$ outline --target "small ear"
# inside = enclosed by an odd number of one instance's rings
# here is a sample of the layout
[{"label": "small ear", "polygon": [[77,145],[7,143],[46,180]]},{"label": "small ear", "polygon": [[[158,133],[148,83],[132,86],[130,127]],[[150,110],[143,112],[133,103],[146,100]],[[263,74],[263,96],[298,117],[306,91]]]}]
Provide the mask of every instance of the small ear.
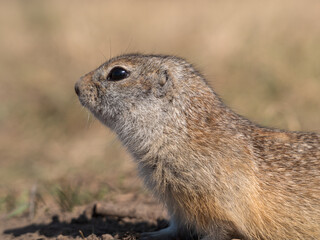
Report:
[{"label": "small ear", "polygon": [[160,77],[158,82],[161,87],[163,87],[165,85],[169,78],[169,75],[167,70],[163,70],[160,74]]},{"label": "small ear", "polygon": [[173,84],[171,75],[169,71],[167,70],[161,70],[158,72],[158,76],[159,75],[157,84],[155,92],[155,96],[159,98],[166,96],[171,90],[171,88]]}]

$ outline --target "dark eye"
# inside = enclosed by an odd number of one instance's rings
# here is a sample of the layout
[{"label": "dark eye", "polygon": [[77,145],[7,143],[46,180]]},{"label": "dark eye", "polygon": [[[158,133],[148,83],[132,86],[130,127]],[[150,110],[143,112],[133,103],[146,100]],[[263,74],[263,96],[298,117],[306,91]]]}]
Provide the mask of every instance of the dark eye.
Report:
[{"label": "dark eye", "polygon": [[117,81],[122,80],[128,77],[129,76],[129,72],[123,68],[119,67],[116,67],[112,69],[109,74],[107,78],[108,81]]}]

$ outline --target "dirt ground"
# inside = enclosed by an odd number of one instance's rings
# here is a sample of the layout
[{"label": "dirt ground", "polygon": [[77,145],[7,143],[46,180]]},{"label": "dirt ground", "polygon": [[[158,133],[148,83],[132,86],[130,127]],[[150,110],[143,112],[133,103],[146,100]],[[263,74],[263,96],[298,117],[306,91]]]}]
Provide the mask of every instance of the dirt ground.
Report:
[{"label": "dirt ground", "polygon": [[150,231],[155,231],[168,226],[167,215],[163,208],[152,199],[145,196],[139,196],[132,194],[117,195],[112,202],[98,202],[83,206],[77,207],[71,212],[63,212],[54,206],[50,209],[44,208],[39,210],[32,220],[27,216],[12,218],[1,217],[0,222],[0,239],[62,239],[101,239],[105,240],[110,239],[139,239],[140,233]]}]

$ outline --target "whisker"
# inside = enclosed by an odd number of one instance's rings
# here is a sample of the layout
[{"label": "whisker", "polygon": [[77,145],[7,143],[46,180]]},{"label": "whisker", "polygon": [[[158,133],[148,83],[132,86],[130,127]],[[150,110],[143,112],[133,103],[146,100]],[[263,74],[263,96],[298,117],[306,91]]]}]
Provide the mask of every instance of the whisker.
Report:
[{"label": "whisker", "polygon": [[109,38],[109,59],[111,59],[112,55],[112,51],[111,48],[112,50],[111,42],[111,38]]}]

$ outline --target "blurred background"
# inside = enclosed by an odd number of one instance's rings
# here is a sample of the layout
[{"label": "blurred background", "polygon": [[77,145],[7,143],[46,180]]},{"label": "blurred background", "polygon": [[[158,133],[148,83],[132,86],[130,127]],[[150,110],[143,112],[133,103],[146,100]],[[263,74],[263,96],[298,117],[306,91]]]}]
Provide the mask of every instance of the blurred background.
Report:
[{"label": "blurred background", "polygon": [[80,76],[92,70],[111,57],[130,52],[173,54],[187,59],[197,67],[229,106],[239,113],[260,124],[291,130],[320,131],[320,2],[316,0],[250,1],[106,1],[99,0],[83,1],[51,0],[47,1],[0,1],[0,212],[17,216],[27,210],[30,193],[35,193],[40,205],[55,204],[65,210],[71,210],[75,205],[87,203],[97,199],[106,199],[116,192],[144,192],[132,161],[113,133],[99,123],[80,105],[74,91],[74,84]]}]

